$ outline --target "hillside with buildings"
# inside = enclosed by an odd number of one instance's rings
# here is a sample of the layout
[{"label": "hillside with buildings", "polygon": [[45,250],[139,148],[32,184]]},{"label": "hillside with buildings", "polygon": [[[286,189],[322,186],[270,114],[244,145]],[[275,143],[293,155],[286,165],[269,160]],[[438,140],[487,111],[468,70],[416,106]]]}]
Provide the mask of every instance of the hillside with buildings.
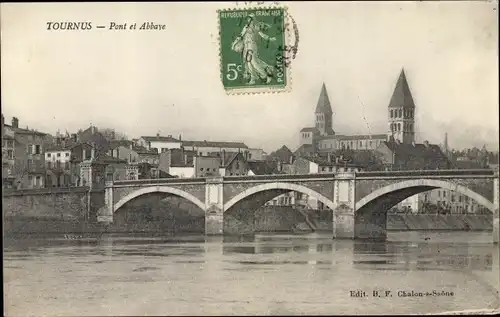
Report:
[{"label": "hillside with buildings", "polygon": [[[490,151],[485,148],[451,149],[445,134],[443,144],[417,143],[415,137],[415,113],[417,109],[404,70],[402,70],[396,82],[393,94],[387,105],[387,130],[365,135],[352,135],[339,133],[334,129],[332,104],[325,83],[321,87],[316,105],[311,108],[315,118],[312,125],[301,129],[297,147],[293,149],[285,145],[267,155],[262,149],[252,147],[239,140],[188,140],[170,135],[147,135],[128,140],[125,135],[108,128],[100,129],[94,126],[72,133],[50,133],[22,127],[19,118],[13,117],[10,124],[5,123],[2,115],[2,187],[10,190],[38,188],[85,186],[89,180],[86,167],[90,163],[103,165],[103,174],[96,176],[106,181],[116,181],[129,179],[180,178],[276,174],[304,174],[391,170],[410,170],[498,168],[498,151]],[[410,197],[393,208],[391,213],[480,213],[485,211],[467,197],[445,190],[438,189]],[[319,202],[299,193],[291,192],[275,198],[265,205],[298,206],[311,209],[320,210],[327,208]]]}]

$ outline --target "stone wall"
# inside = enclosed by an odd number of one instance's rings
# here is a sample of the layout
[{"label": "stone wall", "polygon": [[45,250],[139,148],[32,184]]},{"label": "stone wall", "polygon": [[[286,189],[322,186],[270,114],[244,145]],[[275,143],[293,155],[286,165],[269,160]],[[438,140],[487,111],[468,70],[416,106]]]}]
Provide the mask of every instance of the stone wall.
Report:
[{"label": "stone wall", "polygon": [[64,219],[68,220],[83,219],[87,213],[88,209],[88,188],[66,188],[54,189],[50,189],[16,191],[4,194],[2,198],[3,207],[3,215],[8,218],[13,217],[29,217],[51,219]]},{"label": "stone wall", "polygon": [[2,204],[5,235],[18,234],[40,233],[75,232],[79,232],[83,230],[93,230],[88,224],[87,218],[88,214],[89,194],[87,188],[49,188],[51,189],[24,190],[8,192],[4,192],[2,199]]}]

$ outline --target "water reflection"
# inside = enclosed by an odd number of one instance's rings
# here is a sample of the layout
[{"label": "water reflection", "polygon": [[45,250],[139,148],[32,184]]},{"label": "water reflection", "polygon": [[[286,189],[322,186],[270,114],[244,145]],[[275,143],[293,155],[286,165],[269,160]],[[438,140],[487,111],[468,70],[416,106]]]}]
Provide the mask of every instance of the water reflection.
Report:
[{"label": "water reflection", "polygon": [[[366,307],[348,297],[349,291],[367,285],[396,288],[412,286],[420,290],[428,286],[457,290],[466,289],[465,297],[440,300],[442,309],[455,309],[463,303],[470,307],[471,296],[475,296],[473,304],[481,308],[491,304],[495,290],[490,281],[498,280],[499,260],[498,248],[472,233],[443,237],[437,233],[430,240],[416,239],[405,233],[384,243],[331,239],[330,235],[260,235],[240,237],[181,236],[165,237],[138,237],[107,235],[96,241],[82,241],[41,238],[11,241],[5,244],[4,260],[6,299],[11,315],[76,315],[83,311],[82,315],[156,314],[199,315],[210,311],[214,314],[267,314],[304,313],[329,314],[339,310],[351,313],[383,313],[395,307],[401,312],[427,309],[434,306],[410,301],[394,302],[372,302]],[[152,303],[138,310],[124,303],[123,298],[136,298],[138,302]],[[36,305],[39,299],[44,300],[44,306]]]}]

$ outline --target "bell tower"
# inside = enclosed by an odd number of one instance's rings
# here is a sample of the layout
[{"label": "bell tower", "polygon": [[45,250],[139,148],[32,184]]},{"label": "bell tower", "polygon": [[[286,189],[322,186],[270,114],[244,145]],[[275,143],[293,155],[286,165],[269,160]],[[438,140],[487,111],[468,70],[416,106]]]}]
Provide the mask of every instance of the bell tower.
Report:
[{"label": "bell tower", "polygon": [[332,128],[332,116],[333,114],[328,96],[325,84],[323,83],[317,105],[315,112],[315,127],[318,129],[321,136],[329,135],[333,135],[335,134]]},{"label": "bell tower", "polygon": [[415,142],[415,105],[405,74],[404,69],[402,69],[394,90],[388,109],[388,122],[389,128],[388,135],[388,139],[394,138],[394,140],[401,142],[399,143],[411,144]]}]

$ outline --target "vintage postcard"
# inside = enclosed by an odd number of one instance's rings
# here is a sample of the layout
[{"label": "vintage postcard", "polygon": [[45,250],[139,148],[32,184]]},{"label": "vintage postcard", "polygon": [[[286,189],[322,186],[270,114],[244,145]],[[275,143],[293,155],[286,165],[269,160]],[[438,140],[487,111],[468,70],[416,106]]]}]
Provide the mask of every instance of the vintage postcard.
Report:
[{"label": "vintage postcard", "polygon": [[69,3],[0,3],[2,139],[3,304],[5,316],[336,315],[494,314],[500,311],[499,206],[498,1],[312,1],[241,1],[235,2]]}]

